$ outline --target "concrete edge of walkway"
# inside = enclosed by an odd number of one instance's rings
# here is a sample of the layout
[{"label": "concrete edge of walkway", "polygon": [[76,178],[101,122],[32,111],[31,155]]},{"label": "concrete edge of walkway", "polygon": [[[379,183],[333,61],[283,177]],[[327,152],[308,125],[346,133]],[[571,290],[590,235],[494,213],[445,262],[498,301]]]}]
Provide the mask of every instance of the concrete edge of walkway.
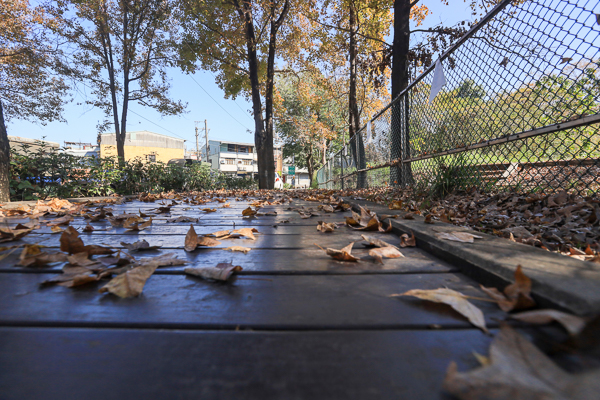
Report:
[{"label": "concrete edge of walkway", "polygon": [[[532,281],[533,296],[541,307],[558,307],[579,315],[592,315],[600,312],[600,264],[579,260],[531,246],[513,242],[506,239],[470,230],[467,228],[437,221],[433,224],[424,224],[424,217],[416,216],[414,220],[390,219],[395,233],[414,233],[418,246],[447,261],[460,268],[462,272],[486,286],[496,286],[501,290],[508,284],[514,281],[514,273],[518,265],[522,266],[523,271]],[[484,238],[475,240],[475,243],[463,243],[439,239],[435,233],[454,231],[470,232]],[[343,198],[357,210],[359,205],[379,214],[396,214],[403,216],[405,212],[395,210],[367,201]]]}]

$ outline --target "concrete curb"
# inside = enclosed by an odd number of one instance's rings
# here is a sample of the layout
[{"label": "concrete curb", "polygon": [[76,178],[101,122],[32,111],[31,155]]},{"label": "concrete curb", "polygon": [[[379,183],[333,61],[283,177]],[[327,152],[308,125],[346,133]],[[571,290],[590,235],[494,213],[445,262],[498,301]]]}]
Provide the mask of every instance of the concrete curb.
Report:
[{"label": "concrete curb", "polygon": [[[577,315],[592,315],[600,312],[600,264],[582,261],[531,246],[513,242],[506,239],[473,231],[450,224],[436,221],[433,225],[424,223],[424,217],[416,216],[414,220],[390,219],[395,233],[414,233],[418,246],[447,261],[461,268],[462,272],[487,286],[495,286],[502,289],[509,283],[514,281],[514,273],[518,265],[522,266],[524,273],[531,278],[533,296],[542,307],[552,306],[565,309]],[[484,238],[471,243],[454,242],[437,238],[435,233],[461,231],[471,232]],[[379,214],[398,214],[403,216],[405,212],[395,210],[367,201],[344,198],[357,211],[359,205]]]}]

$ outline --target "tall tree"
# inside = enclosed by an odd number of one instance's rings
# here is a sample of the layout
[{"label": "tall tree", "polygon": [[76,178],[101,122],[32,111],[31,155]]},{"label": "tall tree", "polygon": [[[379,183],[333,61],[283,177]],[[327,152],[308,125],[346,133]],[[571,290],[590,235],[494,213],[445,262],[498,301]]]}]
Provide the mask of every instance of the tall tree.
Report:
[{"label": "tall tree", "polygon": [[243,92],[251,100],[255,125],[255,144],[257,152],[259,183],[261,189],[273,188],[275,170],[273,152],[273,99],[275,64],[278,48],[277,39],[289,12],[291,4],[289,0],[182,0],[184,7],[184,28],[185,34],[181,50],[184,71],[192,72],[197,68],[196,61],[204,68],[218,73],[216,82],[225,90],[225,95],[235,97]]},{"label": "tall tree", "polygon": [[129,103],[134,102],[154,109],[163,115],[175,115],[184,111],[185,105],[168,97],[169,85],[166,68],[173,65],[173,55],[175,47],[176,24],[174,2],[169,0],[60,0],[46,5],[59,22],[55,27],[55,32],[67,40],[71,47],[64,49],[73,62],[65,71],[93,88],[93,97],[86,102],[104,110],[107,120],[98,127],[104,131],[112,123],[116,136],[118,157],[123,161]]},{"label": "tall tree", "polygon": [[0,0],[0,201],[4,202],[10,199],[9,175],[10,171],[10,149],[7,134],[6,122],[13,118],[27,119],[43,122],[59,119],[67,89],[63,80],[54,76],[51,68],[55,59],[54,48],[50,46],[45,29],[54,22],[38,8],[30,8],[28,0]]}]

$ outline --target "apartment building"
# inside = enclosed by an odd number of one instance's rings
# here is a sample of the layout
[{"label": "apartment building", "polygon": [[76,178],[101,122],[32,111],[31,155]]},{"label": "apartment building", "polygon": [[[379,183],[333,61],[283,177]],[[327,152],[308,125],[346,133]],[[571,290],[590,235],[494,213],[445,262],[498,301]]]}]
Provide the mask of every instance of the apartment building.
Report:
[{"label": "apartment building", "polygon": [[[257,156],[254,144],[250,143],[235,142],[231,141],[209,140],[208,158],[212,168],[225,173],[234,174],[243,177],[253,177],[258,171]],[[277,172],[281,173],[283,164],[281,146],[275,146],[274,150],[275,164],[275,168]],[[206,160],[206,146],[203,146],[201,150],[202,161]]]}]

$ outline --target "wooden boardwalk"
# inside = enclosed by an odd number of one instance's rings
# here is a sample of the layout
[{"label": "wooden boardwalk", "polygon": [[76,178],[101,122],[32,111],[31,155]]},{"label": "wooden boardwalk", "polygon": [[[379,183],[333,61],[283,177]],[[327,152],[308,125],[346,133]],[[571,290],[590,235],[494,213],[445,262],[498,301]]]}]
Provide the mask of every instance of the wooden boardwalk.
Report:
[{"label": "wooden boardwalk", "polygon": [[[198,207],[183,203],[173,206],[170,213],[155,216],[151,227],[140,232],[126,232],[123,227],[80,234],[85,244],[98,244],[118,248],[141,239],[162,247],[156,251],[132,253],[137,258],[173,253],[189,262],[187,266],[213,266],[223,261],[244,267],[231,282],[212,282],[184,274],[183,267],[161,267],[148,280],[141,297],[123,299],[97,291],[105,282],[72,289],[59,286],[40,287],[40,283],[61,272],[62,264],[36,269],[16,266],[17,254],[0,260],[0,399],[126,399],[149,398],[190,399],[423,399],[447,398],[441,388],[447,366],[454,360],[461,371],[479,365],[472,353],[486,354],[491,339],[447,306],[407,297],[388,297],[412,289],[452,288],[468,295],[483,296],[476,283],[451,266],[418,248],[401,248],[405,258],[385,259],[383,266],[369,257],[360,232],[344,226],[329,234],[316,231],[317,221],[342,222],[351,212],[324,213],[305,220],[289,207],[317,207],[319,203],[294,199],[292,204],[265,206],[260,212],[277,211],[277,215],[242,219],[242,211],[252,202],[231,200],[231,208],[221,208],[217,201]],[[198,234],[251,226],[257,229],[256,239],[226,239],[218,246],[187,253],[182,248],[190,223],[169,223],[165,220],[179,216],[201,218],[194,226]],[[58,249],[60,236],[45,226],[15,243],[37,243]],[[356,240],[352,254],[365,259],[358,263],[335,261],[314,245],[339,249]],[[112,207],[114,213],[149,213],[160,204],[135,201]],[[494,303],[477,302],[492,329],[503,315]],[[397,235],[369,232],[365,233],[398,245]],[[223,250],[232,245],[252,248],[247,254]],[[28,219],[7,218],[3,223],[12,227]],[[79,216],[70,225],[82,229],[86,222]],[[107,220],[91,224],[98,229],[111,227]],[[215,213],[200,212],[204,207],[217,208]]]}]

